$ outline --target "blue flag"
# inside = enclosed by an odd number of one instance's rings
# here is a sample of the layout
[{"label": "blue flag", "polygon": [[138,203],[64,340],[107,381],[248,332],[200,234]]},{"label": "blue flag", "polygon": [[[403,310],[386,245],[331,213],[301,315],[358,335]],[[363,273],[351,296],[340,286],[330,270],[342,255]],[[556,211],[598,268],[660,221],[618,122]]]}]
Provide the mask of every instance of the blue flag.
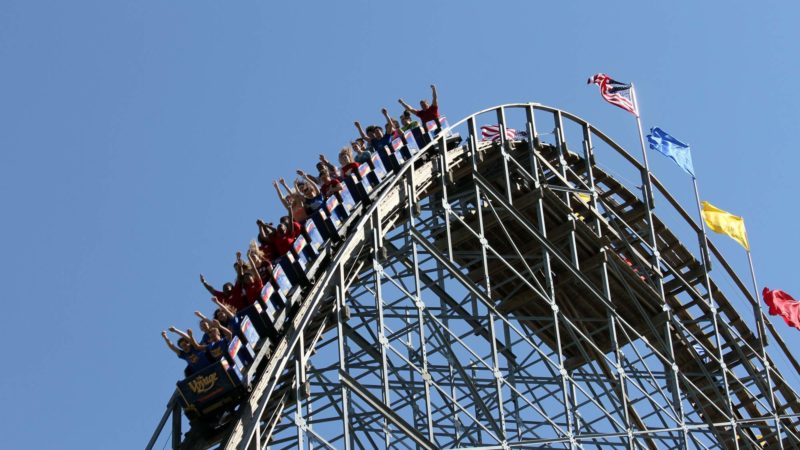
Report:
[{"label": "blue flag", "polygon": [[682,143],[659,128],[655,127],[650,130],[651,134],[647,135],[650,149],[655,150],[672,159],[685,171],[694,177],[694,173],[689,144]]}]

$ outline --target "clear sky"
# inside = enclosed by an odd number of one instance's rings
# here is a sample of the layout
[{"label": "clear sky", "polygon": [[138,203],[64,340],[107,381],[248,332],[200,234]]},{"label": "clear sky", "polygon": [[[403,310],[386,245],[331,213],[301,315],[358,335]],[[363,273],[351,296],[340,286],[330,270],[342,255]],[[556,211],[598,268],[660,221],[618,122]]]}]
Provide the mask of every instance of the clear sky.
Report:
[{"label": "clear sky", "polygon": [[[142,448],[147,443],[183,365],[164,345],[158,333],[169,326],[194,326],[192,310],[211,311],[209,297],[197,280],[201,271],[217,286],[231,277],[234,256],[256,234],[255,218],[275,218],[281,213],[269,182],[298,168],[311,169],[318,153],[332,155],[356,133],[352,121],[378,122],[383,105],[398,115],[400,95],[412,103],[428,95],[430,83],[438,84],[441,109],[453,121],[485,107],[507,102],[534,101],[576,112],[639,154],[633,121],[627,113],[603,102],[585,78],[598,71],[637,85],[645,127],[659,126],[691,145],[704,199],[746,218],[760,283],[800,295],[794,259],[800,251],[795,229],[800,215],[797,205],[798,42],[798,2],[703,2],[365,1],[315,2],[215,1],[2,0],[0,4],[0,272],[4,292],[0,322],[10,341],[0,373],[0,434],[3,448],[68,449]],[[654,172],[683,200],[691,200],[690,181],[667,159],[651,155]],[[712,236],[745,276],[745,254],[724,236]],[[775,322],[796,353],[800,353],[799,332]]]}]

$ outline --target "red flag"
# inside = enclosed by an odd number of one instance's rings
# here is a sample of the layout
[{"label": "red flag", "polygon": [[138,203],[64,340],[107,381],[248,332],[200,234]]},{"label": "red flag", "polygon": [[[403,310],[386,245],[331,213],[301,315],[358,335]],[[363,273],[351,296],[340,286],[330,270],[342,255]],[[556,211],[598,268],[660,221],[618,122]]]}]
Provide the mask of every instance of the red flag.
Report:
[{"label": "red flag", "polygon": [[632,85],[616,81],[612,79],[606,74],[599,73],[589,78],[587,84],[596,84],[599,86],[601,95],[606,101],[631,113],[638,117],[638,112],[632,98]]},{"label": "red flag", "polygon": [[776,290],[770,291],[766,286],[763,290],[763,297],[765,302],[769,307],[769,315],[779,315],[783,318],[787,325],[800,329],[800,302],[796,301],[788,294],[780,290]]}]

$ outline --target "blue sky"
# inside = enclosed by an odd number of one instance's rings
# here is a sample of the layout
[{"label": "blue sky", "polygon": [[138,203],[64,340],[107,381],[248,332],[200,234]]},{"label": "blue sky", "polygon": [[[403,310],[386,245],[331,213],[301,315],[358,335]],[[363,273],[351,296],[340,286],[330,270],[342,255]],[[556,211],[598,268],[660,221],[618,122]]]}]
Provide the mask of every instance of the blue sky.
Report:
[{"label": "blue sky", "polygon": [[[585,78],[602,70],[621,80],[636,82],[645,126],[659,126],[691,145],[704,199],[746,218],[760,283],[800,295],[794,260],[798,253],[796,172],[800,159],[796,150],[798,11],[796,2],[490,2],[371,2],[139,1],[135,2],[4,0],[0,5],[0,193],[4,221],[0,222],[1,269],[5,310],[0,322],[14,343],[0,373],[1,430],[6,448],[140,448],[146,443],[181,372],[181,363],[165,347],[158,333],[168,325],[193,326],[192,310],[211,310],[208,296],[196,278],[201,271],[217,286],[232,275],[233,256],[256,234],[255,219],[280,215],[270,181],[300,168],[311,169],[318,153],[332,155],[356,133],[352,121],[378,122],[383,105],[398,114],[398,96],[412,102],[429,95],[429,84],[438,84],[442,111],[453,121],[480,109],[505,102],[534,101],[565,109],[589,120],[638,155],[637,138],[631,116],[603,102]],[[666,159],[651,155],[653,170],[682,201],[691,201],[690,181]],[[740,271],[747,262],[735,243],[713,236]],[[798,332],[775,322],[797,354]]]}]

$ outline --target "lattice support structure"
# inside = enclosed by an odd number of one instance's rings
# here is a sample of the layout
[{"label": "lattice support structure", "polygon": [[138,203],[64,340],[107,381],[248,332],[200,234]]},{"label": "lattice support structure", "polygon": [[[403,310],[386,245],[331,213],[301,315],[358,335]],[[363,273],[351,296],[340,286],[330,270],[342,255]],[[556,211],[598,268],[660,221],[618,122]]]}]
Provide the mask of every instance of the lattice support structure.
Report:
[{"label": "lattice support structure", "polygon": [[[797,365],[767,320],[769,351],[763,349],[750,312],[740,314],[735,305],[758,304],[713,244],[708,258],[699,257],[701,247],[682,243],[703,236],[698,225],[647,170],[609,138],[573,114],[536,104],[513,104],[482,111],[459,122],[427,147],[388,182],[352,226],[350,234],[305,297],[289,331],[274,353],[241,413],[224,432],[212,438],[177,439],[179,448],[274,449],[478,448],[797,449],[800,445],[798,397],[768,355],[774,351],[796,371]],[[527,130],[530,140],[481,142],[479,127],[483,124],[505,124],[516,116],[515,128]],[[595,161],[613,157],[650,187],[653,197],[644,203],[640,190]],[[718,283],[736,287],[724,292]],[[645,205],[657,203],[651,214]]]}]

